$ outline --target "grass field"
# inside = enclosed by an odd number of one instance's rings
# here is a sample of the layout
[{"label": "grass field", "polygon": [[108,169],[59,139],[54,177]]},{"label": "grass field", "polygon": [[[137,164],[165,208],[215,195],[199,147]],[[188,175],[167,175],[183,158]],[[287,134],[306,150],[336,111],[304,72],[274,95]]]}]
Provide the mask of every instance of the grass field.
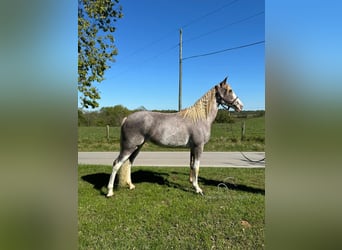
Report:
[{"label": "grass field", "polygon": [[[206,144],[204,150],[207,151],[265,151],[265,116],[261,117],[244,119],[238,119],[233,123],[213,123],[210,141]],[[111,127],[109,139],[107,139],[106,131],[106,127],[78,127],[78,151],[119,151],[120,139],[120,127]],[[177,151],[182,150],[187,150],[189,149],[160,147],[148,142],[142,148],[143,151],[160,151],[173,150]],[[241,125],[244,120],[245,124],[245,137],[241,140]]]},{"label": "grass field", "polygon": [[116,189],[113,198],[105,198],[106,187],[111,170],[110,166],[79,165],[78,170],[79,175],[78,194],[78,224],[79,249],[264,249],[264,228],[265,224],[264,213],[265,192],[264,169],[205,168],[200,169],[199,183],[205,194],[204,196],[196,194],[188,181],[188,168],[132,167],[132,180],[136,186],[136,190]]}]

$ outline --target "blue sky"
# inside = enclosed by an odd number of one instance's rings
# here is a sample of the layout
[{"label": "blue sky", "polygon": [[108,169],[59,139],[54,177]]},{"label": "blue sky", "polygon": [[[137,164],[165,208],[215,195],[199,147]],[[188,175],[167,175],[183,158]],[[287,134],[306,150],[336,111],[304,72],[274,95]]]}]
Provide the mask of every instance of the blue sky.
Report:
[{"label": "blue sky", "polygon": [[[99,84],[94,84],[100,91],[101,98],[99,102],[101,108],[120,104],[130,109],[142,106],[150,110],[155,109],[178,109],[179,49],[179,29],[183,28],[183,58],[227,49],[265,40],[264,9],[264,0],[188,0],[184,1],[148,0],[135,1],[121,0],[124,17],[117,22],[114,35],[119,54],[109,70],[105,74],[105,80]],[[207,56],[183,60],[183,91],[182,108],[190,106],[213,86],[228,76],[228,81],[245,105],[245,110],[265,109],[264,42],[257,45]]]}]

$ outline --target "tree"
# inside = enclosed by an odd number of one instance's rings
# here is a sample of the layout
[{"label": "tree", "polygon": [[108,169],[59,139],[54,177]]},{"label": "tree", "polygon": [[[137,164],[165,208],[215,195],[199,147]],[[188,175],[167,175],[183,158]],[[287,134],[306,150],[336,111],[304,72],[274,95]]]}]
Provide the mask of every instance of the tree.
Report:
[{"label": "tree", "polygon": [[113,107],[105,107],[101,108],[100,113],[101,117],[106,125],[115,126],[120,126],[122,121],[124,117],[128,116],[131,112],[125,107],[121,105],[117,105]]},{"label": "tree", "polygon": [[78,126],[82,126],[81,125],[83,126],[87,124],[87,122],[86,118],[83,113],[81,109],[78,109]]},{"label": "tree", "polygon": [[94,82],[100,83],[104,78],[104,74],[107,69],[110,68],[109,63],[114,62],[114,58],[117,54],[117,49],[114,44],[114,36],[112,35],[115,30],[114,23],[123,16],[121,6],[117,7],[119,0],[78,0],[78,90],[81,94],[80,98],[82,106],[86,108],[90,107],[93,108],[100,106],[96,100],[100,99],[100,95],[98,89],[93,86]]}]

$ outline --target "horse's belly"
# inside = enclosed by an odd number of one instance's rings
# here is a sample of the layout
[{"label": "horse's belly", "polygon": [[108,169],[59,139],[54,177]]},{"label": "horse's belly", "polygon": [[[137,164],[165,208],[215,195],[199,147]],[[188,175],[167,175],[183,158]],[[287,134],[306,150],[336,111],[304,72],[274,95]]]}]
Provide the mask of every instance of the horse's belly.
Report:
[{"label": "horse's belly", "polygon": [[179,147],[183,146],[187,146],[189,141],[189,139],[187,138],[180,138],[177,136],[176,136],[170,135],[172,136],[167,136],[161,140],[161,144],[167,146]]},{"label": "horse's belly", "polygon": [[171,146],[176,147],[183,146],[187,146],[189,142],[189,134],[184,131],[179,131],[179,129],[175,128],[171,129],[164,129],[160,131],[152,137],[149,139],[153,142],[160,145]]}]

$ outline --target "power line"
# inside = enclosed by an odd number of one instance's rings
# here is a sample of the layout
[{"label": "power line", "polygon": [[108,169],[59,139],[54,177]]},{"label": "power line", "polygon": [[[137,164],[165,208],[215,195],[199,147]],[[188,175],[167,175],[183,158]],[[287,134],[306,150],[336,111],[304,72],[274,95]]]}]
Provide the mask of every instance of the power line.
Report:
[{"label": "power line", "polygon": [[143,51],[147,48],[152,46],[164,40],[172,35],[174,35],[174,32],[177,30],[173,30],[166,33],[165,34],[165,35],[146,44],[139,48],[127,55],[129,57],[139,53]]},{"label": "power line", "polygon": [[[161,56],[173,50],[179,46],[179,44],[177,44],[164,50],[155,55],[145,59],[146,60],[140,61],[134,65],[126,68],[120,71],[115,75],[118,76],[119,76],[127,72],[132,71],[132,67],[133,69],[133,70],[138,68],[138,67],[156,59]],[[112,79],[116,77],[114,77],[109,78]]]},{"label": "power line", "polygon": [[[159,38],[152,41],[137,49],[126,56],[126,59],[136,55],[137,54],[146,51],[150,47],[164,40],[170,36],[175,30],[172,30],[167,33]],[[240,0],[234,0],[225,4],[220,7],[213,10],[197,18],[196,18],[181,27],[187,27],[208,17],[222,10],[223,9],[232,5]],[[191,41],[210,34],[218,31],[232,25],[248,20],[265,12],[260,12],[256,14],[234,22],[221,27],[198,36],[187,40],[185,42]],[[177,43],[170,47],[159,52],[155,55],[145,59],[145,60],[139,62],[135,67],[146,63],[147,62],[154,60],[162,55],[167,53],[173,50],[180,45]],[[206,56],[207,54],[203,54],[205,55],[200,55],[183,58],[183,60],[189,59],[195,57]],[[209,55],[224,52],[225,50],[221,51],[209,53],[208,54]],[[121,74],[127,71],[131,70],[131,66],[130,69],[128,69],[121,71]],[[236,49],[238,48],[231,48]]]},{"label": "power line", "polygon": [[225,49],[208,53],[196,55],[191,56],[183,58],[183,60],[185,60],[195,58],[207,56],[216,54],[232,50],[235,50],[243,48],[257,45],[265,42],[264,40],[262,41],[260,41],[252,43],[239,46]]},{"label": "power line", "polygon": [[[262,14],[264,14],[264,10],[253,15],[247,17],[228,24],[213,30],[183,41],[183,43],[186,42],[192,41],[198,39],[207,35],[209,35],[218,31],[226,28],[233,25],[246,21]],[[136,54],[141,51],[146,49],[146,48],[151,46],[163,40],[169,36],[170,36],[171,32],[169,32],[169,33],[161,38],[151,42],[152,43],[147,44],[139,49],[133,52],[129,55],[127,56],[131,56]],[[165,53],[179,46],[179,42],[171,47],[160,52],[156,55],[152,57],[145,60],[144,62],[149,61],[156,58]],[[202,17],[210,15],[217,12],[219,10],[218,9],[214,12],[215,11],[210,12]],[[227,4],[220,8],[221,9],[237,1],[239,0],[237,0],[228,4]]]},{"label": "power line", "polygon": [[[167,38],[171,36],[175,31],[174,28],[171,32],[171,30],[167,33],[158,39],[156,39],[146,44],[127,55],[127,57],[130,57],[139,53]],[[209,16],[214,14],[231,5],[240,0],[233,0],[233,1],[226,4],[222,6],[221,7],[207,13],[193,20],[182,26],[183,28],[186,27],[187,27]],[[175,47],[179,45],[177,43],[177,45]]]},{"label": "power line", "polygon": [[211,15],[216,13],[217,12],[221,11],[222,9],[232,5],[240,0],[234,0],[230,2],[212,11],[208,12],[208,13],[197,18],[182,26],[182,28],[185,28]]},{"label": "power line", "polygon": [[234,25],[237,24],[244,22],[260,15],[265,13],[264,10],[253,15],[247,17],[230,23],[226,25],[220,27],[208,32],[202,34],[186,40],[184,41],[182,43],[195,40],[208,35],[216,32],[226,28]]}]

